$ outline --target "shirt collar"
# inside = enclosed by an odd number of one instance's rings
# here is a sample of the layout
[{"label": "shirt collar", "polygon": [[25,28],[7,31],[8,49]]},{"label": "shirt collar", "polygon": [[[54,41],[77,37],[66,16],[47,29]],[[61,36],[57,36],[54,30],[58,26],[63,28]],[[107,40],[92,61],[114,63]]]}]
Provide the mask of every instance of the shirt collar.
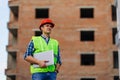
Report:
[{"label": "shirt collar", "polygon": [[42,34],[41,37],[42,37],[47,40],[51,37],[47,37]]}]

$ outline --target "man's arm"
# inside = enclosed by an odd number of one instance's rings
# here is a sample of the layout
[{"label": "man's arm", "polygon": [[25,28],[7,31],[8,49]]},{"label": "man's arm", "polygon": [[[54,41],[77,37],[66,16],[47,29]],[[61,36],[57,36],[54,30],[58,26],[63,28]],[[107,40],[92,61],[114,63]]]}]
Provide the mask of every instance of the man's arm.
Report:
[{"label": "man's arm", "polygon": [[32,56],[28,56],[24,59],[30,63],[34,64],[38,64],[39,66],[43,68],[46,67],[47,67],[46,64],[48,61],[46,61],[38,60],[32,57]]},{"label": "man's arm", "polygon": [[56,67],[56,72],[58,73],[60,68],[62,64],[60,52],[60,48],[58,46],[58,54]]},{"label": "man's arm", "polygon": [[46,67],[46,62],[48,61],[40,61],[34,58],[32,54],[34,51],[34,46],[33,41],[31,41],[28,46],[26,53],[25,51],[24,59],[28,62],[32,64],[37,64],[41,67]]}]

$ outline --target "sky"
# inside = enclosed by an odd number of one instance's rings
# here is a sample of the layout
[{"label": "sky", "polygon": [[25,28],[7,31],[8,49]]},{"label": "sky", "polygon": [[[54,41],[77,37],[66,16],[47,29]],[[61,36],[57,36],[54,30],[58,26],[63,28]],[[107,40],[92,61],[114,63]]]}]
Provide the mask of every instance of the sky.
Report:
[{"label": "sky", "polygon": [[9,13],[8,0],[0,0],[0,80],[6,80],[5,71],[6,68],[7,70],[7,54],[6,47],[8,44],[8,31],[7,24],[9,21]]}]

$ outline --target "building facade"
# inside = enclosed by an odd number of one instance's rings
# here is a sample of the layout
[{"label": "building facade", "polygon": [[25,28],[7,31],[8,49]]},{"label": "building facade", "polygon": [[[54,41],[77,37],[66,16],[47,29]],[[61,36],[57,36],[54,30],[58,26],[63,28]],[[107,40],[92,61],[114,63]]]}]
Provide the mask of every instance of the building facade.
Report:
[{"label": "building facade", "polygon": [[10,14],[10,19],[8,23],[9,35],[9,43],[7,47],[6,46],[8,53],[8,66],[6,70],[5,71],[6,77],[7,75],[7,80],[31,80],[30,72],[29,70],[29,66],[30,64],[23,59],[24,54],[27,48],[27,46],[32,36],[36,36],[40,35],[39,27],[40,23],[40,21],[44,18],[50,18],[54,21],[55,25],[55,27],[52,32],[51,37],[55,38],[59,41],[62,59],[63,64],[58,75],[57,80],[118,80],[118,51],[116,46],[115,45],[115,35],[117,31],[116,16],[116,8],[117,7],[113,6],[114,0],[9,0]]}]

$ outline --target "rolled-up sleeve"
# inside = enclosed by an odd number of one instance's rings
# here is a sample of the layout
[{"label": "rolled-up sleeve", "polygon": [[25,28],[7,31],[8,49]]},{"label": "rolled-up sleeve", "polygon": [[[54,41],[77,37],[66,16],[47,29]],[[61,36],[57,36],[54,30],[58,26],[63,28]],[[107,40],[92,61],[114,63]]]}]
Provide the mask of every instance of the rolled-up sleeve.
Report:
[{"label": "rolled-up sleeve", "polygon": [[58,54],[57,59],[57,63],[61,65],[62,64],[60,52],[60,48],[58,46]]},{"label": "rolled-up sleeve", "polygon": [[34,46],[33,41],[30,41],[30,42],[24,55],[24,59],[28,56],[34,56],[32,54],[34,50]]}]

